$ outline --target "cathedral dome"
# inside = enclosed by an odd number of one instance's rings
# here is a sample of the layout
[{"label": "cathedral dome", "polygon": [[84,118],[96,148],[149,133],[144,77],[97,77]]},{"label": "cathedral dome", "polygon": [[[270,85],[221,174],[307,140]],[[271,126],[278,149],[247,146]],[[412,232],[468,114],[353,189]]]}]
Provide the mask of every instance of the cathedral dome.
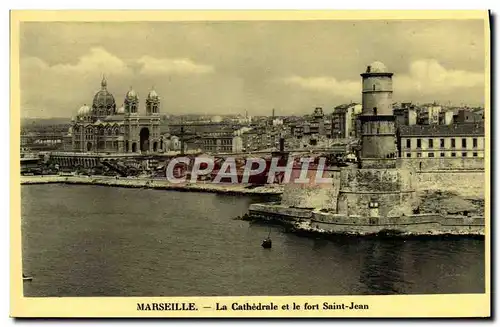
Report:
[{"label": "cathedral dome", "polygon": [[90,107],[84,104],[78,111],[77,116],[82,117],[82,116],[86,116],[90,115],[91,111]]},{"label": "cathedral dome", "polygon": [[367,73],[386,73],[388,72],[387,68],[382,62],[376,61],[372,63],[367,67]]},{"label": "cathedral dome", "polygon": [[93,100],[93,108],[114,108],[115,106],[115,100],[113,96],[107,89],[107,82],[105,78],[104,77],[101,83],[101,90],[96,93]]},{"label": "cathedral dome", "polygon": [[127,93],[126,96],[127,99],[138,99],[138,96],[136,92],[131,88]]},{"label": "cathedral dome", "polygon": [[154,89],[153,89],[149,92],[148,97],[150,99],[158,99],[158,95]]}]

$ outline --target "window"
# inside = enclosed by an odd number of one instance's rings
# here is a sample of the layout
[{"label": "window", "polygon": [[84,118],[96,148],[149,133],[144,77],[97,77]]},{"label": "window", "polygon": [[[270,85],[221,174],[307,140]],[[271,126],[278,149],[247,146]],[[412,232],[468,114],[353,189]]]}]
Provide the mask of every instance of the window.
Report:
[{"label": "window", "polygon": [[455,148],[456,144],[455,146],[455,139],[452,138],[451,141],[451,148]]},{"label": "window", "polygon": [[406,156],[406,157],[410,158],[411,157],[411,153],[407,153]]},{"label": "window", "polygon": [[478,145],[477,138],[473,138],[473,148],[477,148]]},{"label": "window", "polygon": [[451,155],[452,157],[456,157],[456,153],[454,152],[452,152]]},{"label": "window", "polygon": [[429,148],[433,148],[433,139],[429,139],[428,142],[428,146]]},{"label": "window", "polygon": [[435,157],[434,156],[434,153],[428,153],[428,157],[431,158]]},{"label": "window", "polygon": [[421,139],[417,139],[417,148],[421,148]]},{"label": "window", "polygon": [[478,153],[477,152],[473,152],[473,157],[477,157],[478,155]]},{"label": "window", "polygon": [[445,140],[444,139],[440,139],[440,147],[443,148],[445,147]]},{"label": "window", "polygon": [[467,157],[467,152],[462,152],[462,157]]},{"label": "window", "polygon": [[417,153],[417,157],[422,157],[422,153],[418,152],[420,153]]},{"label": "window", "polygon": [[462,148],[466,148],[467,146],[467,139],[466,138],[462,138]]},{"label": "window", "polygon": [[445,153],[443,152],[441,152],[440,155],[440,157],[445,157]]}]

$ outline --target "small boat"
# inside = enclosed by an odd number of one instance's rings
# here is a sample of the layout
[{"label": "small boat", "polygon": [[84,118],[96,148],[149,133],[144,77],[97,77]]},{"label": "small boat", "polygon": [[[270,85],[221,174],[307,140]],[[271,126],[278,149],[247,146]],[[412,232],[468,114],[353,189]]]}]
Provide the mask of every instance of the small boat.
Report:
[{"label": "small boat", "polygon": [[264,240],[263,239],[262,246],[262,247],[267,249],[272,247],[272,241],[269,237]]},{"label": "small boat", "polygon": [[270,235],[271,231],[270,230],[267,238],[263,240],[262,245],[262,247],[268,249],[272,247],[272,241],[270,237]]},{"label": "small boat", "polygon": [[23,281],[32,281],[33,277],[31,276],[27,276],[23,273],[22,275],[23,279]]}]

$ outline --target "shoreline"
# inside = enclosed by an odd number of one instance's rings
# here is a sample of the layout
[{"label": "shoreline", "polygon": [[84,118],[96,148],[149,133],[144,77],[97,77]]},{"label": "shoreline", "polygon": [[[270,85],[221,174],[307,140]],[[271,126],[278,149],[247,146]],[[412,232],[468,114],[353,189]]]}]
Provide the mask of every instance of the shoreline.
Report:
[{"label": "shoreline", "polygon": [[278,186],[260,186],[248,188],[250,184],[244,185],[236,184],[217,184],[200,182],[195,184],[188,183],[176,184],[171,183],[164,179],[142,178],[119,178],[104,176],[70,176],[49,175],[45,176],[21,176],[21,185],[58,184],[83,185],[90,185],[114,187],[154,189],[161,190],[185,192],[197,192],[212,193],[234,195],[261,195],[280,196],[283,192],[283,188]]},{"label": "shoreline", "polygon": [[394,217],[380,216],[375,217],[363,216],[352,216],[324,213],[320,211],[308,209],[301,209],[284,206],[274,203],[251,204],[248,213],[241,219],[252,222],[271,223],[282,225],[294,233],[316,237],[361,237],[392,238],[425,237],[470,237],[485,238],[485,221],[484,216],[474,216],[454,215],[438,213],[428,213],[398,216]]}]

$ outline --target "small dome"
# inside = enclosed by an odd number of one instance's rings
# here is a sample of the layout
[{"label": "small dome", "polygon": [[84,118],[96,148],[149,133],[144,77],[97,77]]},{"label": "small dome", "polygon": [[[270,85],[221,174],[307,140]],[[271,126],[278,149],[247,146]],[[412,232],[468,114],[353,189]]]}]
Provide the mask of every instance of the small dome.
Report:
[{"label": "small dome", "polygon": [[138,96],[136,92],[131,88],[127,93],[126,96],[126,98],[133,99],[138,99]]},{"label": "small dome", "polygon": [[148,98],[153,99],[157,99],[158,97],[158,95],[154,89],[153,89],[149,92],[148,97]]},{"label": "small dome", "polygon": [[91,111],[90,107],[88,107],[88,106],[84,104],[78,111],[77,115],[81,117],[82,116],[86,116],[90,115]]},{"label": "small dome", "polygon": [[387,68],[382,62],[376,61],[367,66],[367,73],[384,73],[388,72]]},{"label": "small dome", "polygon": [[122,105],[119,109],[117,109],[116,113],[119,114],[123,114],[125,113],[125,109]]}]

